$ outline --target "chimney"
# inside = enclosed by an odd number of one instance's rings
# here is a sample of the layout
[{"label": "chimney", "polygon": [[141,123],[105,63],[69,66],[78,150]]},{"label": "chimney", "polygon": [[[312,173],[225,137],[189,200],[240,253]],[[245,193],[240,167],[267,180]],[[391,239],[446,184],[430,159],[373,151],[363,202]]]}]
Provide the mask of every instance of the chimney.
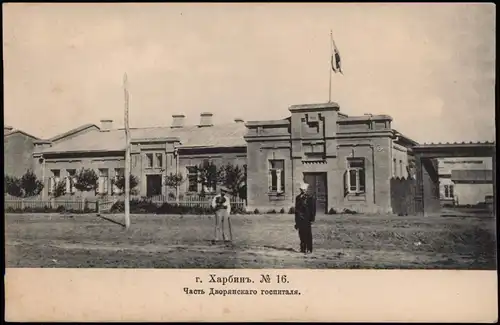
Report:
[{"label": "chimney", "polygon": [[200,122],[199,127],[208,127],[213,126],[213,123],[212,118],[213,114],[208,112],[205,112],[200,114]]},{"label": "chimney", "polygon": [[113,127],[113,120],[109,119],[103,119],[99,122],[101,122],[101,131],[108,131],[112,129]]},{"label": "chimney", "polygon": [[245,121],[243,119],[239,118],[235,118],[234,121],[236,123],[242,123]]},{"label": "chimney", "polygon": [[185,115],[179,114],[175,115],[172,115],[172,123],[171,128],[181,128],[185,125],[184,124]]}]

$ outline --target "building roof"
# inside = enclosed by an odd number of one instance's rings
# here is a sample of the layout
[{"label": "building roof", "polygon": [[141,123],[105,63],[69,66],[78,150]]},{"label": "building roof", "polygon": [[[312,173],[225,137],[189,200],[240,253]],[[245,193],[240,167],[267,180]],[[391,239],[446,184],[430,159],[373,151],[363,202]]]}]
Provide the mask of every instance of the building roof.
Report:
[{"label": "building roof", "polygon": [[414,146],[416,146],[420,144],[416,141],[406,136],[395,129],[392,130],[394,134],[395,135],[405,142],[410,144]]},{"label": "building roof", "polygon": [[472,170],[451,170],[451,180],[454,182],[474,182],[491,183],[493,179],[492,170],[480,170],[478,169]]},{"label": "building roof", "polygon": [[94,127],[98,129],[100,128],[97,125],[93,124],[86,124],[79,127],[72,129],[68,131],[55,136],[49,139],[49,141],[56,141],[64,138],[65,137],[69,136],[82,131],[89,128]]},{"label": "building roof", "polygon": [[25,132],[17,129],[13,129],[12,127],[4,127],[4,137],[12,135],[18,133],[20,133],[28,137],[32,138],[36,140],[40,140],[39,138]]},{"label": "building roof", "polygon": [[[242,123],[233,123],[207,127],[187,126],[181,128],[161,127],[139,128],[130,128],[131,141],[140,140],[151,141],[174,137],[179,139],[180,143],[180,148],[201,147],[228,147],[247,146],[243,137],[246,132],[246,126]],[[125,150],[125,129],[115,129],[107,131],[93,130],[67,140],[55,144],[51,147],[44,148],[38,153],[88,152],[117,151]]]}]

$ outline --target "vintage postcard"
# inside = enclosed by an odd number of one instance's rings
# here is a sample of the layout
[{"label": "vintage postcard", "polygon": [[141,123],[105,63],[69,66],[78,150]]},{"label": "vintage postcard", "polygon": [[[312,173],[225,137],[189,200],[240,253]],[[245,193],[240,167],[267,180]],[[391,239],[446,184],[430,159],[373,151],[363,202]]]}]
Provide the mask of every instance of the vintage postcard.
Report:
[{"label": "vintage postcard", "polygon": [[3,5],[5,298],[7,321],[99,321],[230,321],[496,322],[498,313],[497,278],[495,98],[496,17],[494,4],[330,3],[123,3],[35,4],[9,3]]}]

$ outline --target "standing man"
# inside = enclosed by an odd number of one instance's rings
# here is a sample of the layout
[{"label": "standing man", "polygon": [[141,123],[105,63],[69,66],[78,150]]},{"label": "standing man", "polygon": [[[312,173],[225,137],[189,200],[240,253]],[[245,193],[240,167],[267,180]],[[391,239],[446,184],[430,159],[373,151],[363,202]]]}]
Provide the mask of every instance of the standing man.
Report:
[{"label": "standing man", "polygon": [[315,203],[313,197],[307,193],[307,190],[309,185],[303,182],[300,187],[300,194],[296,197],[295,202],[295,229],[298,230],[300,241],[300,251],[305,254],[312,253],[313,248],[312,241],[312,234],[311,223],[315,222],[316,208]]},{"label": "standing man", "polygon": [[223,241],[226,241],[226,235],[224,227],[225,220],[226,218],[228,222],[229,234],[230,241],[232,241],[232,232],[231,225],[229,217],[231,210],[230,200],[228,196],[226,196],[227,189],[221,186],[219,194],[214,197],[211,204],[212,207],[215,211],[215,241],[219,241],[220,235],[221,233]]}]

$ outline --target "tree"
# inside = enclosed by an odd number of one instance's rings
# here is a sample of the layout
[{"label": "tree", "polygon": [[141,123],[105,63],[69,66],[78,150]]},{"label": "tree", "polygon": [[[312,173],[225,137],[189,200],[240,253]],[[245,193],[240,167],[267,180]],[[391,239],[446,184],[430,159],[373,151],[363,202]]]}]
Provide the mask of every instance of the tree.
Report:
[{"label": "tree", "polygon": [[219,182],[223,185],[229,189],[231,195],[238,196],[243,199],[246,199],[246,189],[247,169],[245,164],[242,167],[228,163],[220,169],[219,176]]},{"label": "tree", "polygon": [[42,181],[38,180],[36,175],[34,174],[32,170],[28,170],[21,178],[20,181],[20,185],[22,189],[24,198],[25,197],[31,197],[39,195],[42,191],[44,187],[44,185]]},{"label": "tree", "polygon": [[[117,176],[114,182],[114,186],[115,186],[119,189],[121,193],[124,192],[125,186],[125,175],[123,174],[121,174]],[[133,175],[130,175],[129,182],[129,184],[131,192],[132,192],[135,187],[139,184],[139,181],[137,177]]]},{"label": "tree", "polygon": [[52,193],[53,197],[56,198],[62,196],[66,194],[66,183],[64,180],[60,180],[62,181],[57,182]]},{"label": "tree", "polygon": [[4,186],[6,193],[7,193],[12,196],[17,197],[22,197],[23,195],[23,190],[22,190],[20,181],[18,178],[9,176],[8,175],[4,175]]},{"label": "tree", "polygon": [[13,177],[4,174],[4,182],[5,190],[9,195],[17,197],[30,197],[39,195],[43,189],[44,185],[42,181],[38,180],[35,174],[29,169],[21,178]]},{"label": "tree", "polygon": [[218,183],[220,179],[220,173],[217,169],[216,165],[212,162],[207,160],[195,168],[198,176],[198,183],[202,184],[202,189],[201,196],[205,196],[205,189],[210,189],[215,190]]},{"label": "tree", "polygon": [[178,173],[175,174],[171,173],[165,177],[165,183],[167,187],[176,189],[175,190],[176,196],[176,201],[180,200],[179,199],[178,187],[182,184],[185,180],[182,174]]},{"label": "tree", "polygon": [[82,168],[76,175],[76,182],[74,185],[76,189],[84,193],[87,192],[94,191],[97,187],[98,176],[94,170]]}]

